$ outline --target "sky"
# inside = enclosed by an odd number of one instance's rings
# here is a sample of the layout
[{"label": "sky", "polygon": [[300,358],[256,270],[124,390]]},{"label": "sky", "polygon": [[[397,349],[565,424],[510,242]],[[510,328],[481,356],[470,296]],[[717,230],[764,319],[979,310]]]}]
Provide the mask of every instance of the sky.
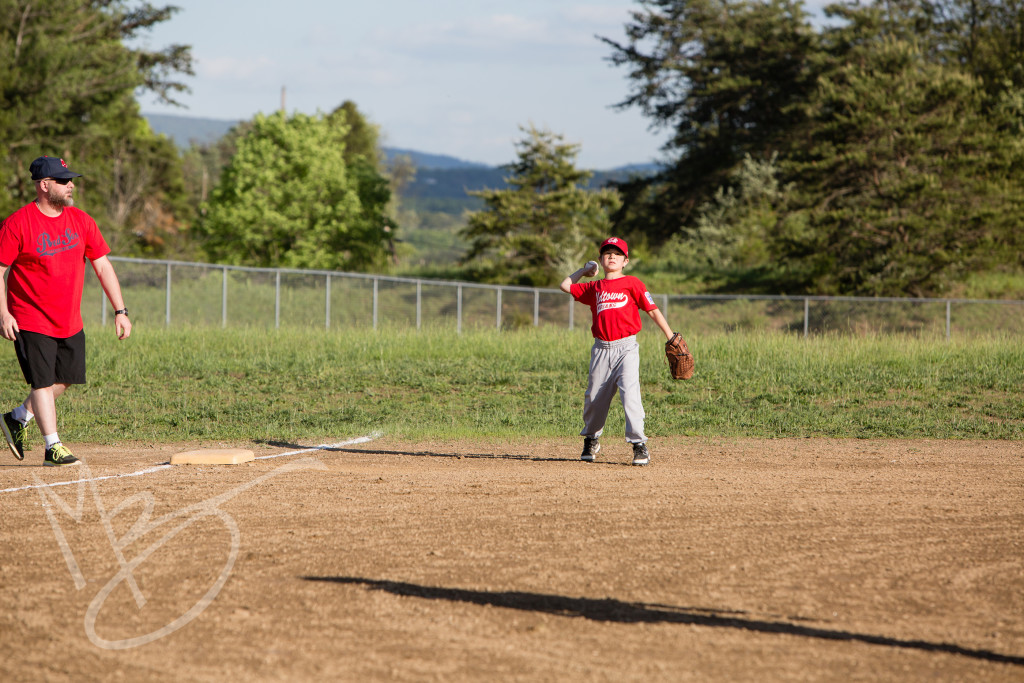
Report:
[{"label": "sky", "polygon": [[177,43],[191,45],[196,76],[182,78],[192,91],[176,97],[186,108],[161,105],[149,94],[138,97],[143,112],[240,121],[281,109],[282,89],[287,113],[328,113],[346,100],[353,100],[364,115],[381,129],[381,145],[455,157],[496,166],[516,161],[516,143],[526,137],[521,128],[531,126],[562,136],[565,142],[579,145],[578,167],[601,170],[659,160],[668,131],[653,129],[637,108],[621,109],[614,107],[631,93],[627,67],[615,67],[608,60],[613,51],[596,36],[624,42],[626,25],[639,5],[633,0],[337,0],[219,2],[211,0],[167,0],[182,10],[134,41],[155,50]]}]

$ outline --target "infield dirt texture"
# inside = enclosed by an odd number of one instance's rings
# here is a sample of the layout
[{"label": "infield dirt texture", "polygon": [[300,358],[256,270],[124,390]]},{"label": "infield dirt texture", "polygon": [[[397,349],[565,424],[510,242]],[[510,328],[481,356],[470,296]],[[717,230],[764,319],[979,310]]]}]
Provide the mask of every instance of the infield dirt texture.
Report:
[{"label": "infield dirt texture", "polygon": [[[0,461],[0,681],[493,681],[1024,681],[1024,446],[1015,442],[653,438],[651,467],[632,467],[622,438],[605,438],[597,464],[578,462],[579,439],[409,443],[382,437],[369,442],[307,452],[308,444],[73,445],[85,468],[42,468],[39,448],[20,463],[4,452]],[[243,466],[162,466],[174,452],[203,447],[251,447],[259,459]],[[94,481],[55,487],[83,476]]]}]

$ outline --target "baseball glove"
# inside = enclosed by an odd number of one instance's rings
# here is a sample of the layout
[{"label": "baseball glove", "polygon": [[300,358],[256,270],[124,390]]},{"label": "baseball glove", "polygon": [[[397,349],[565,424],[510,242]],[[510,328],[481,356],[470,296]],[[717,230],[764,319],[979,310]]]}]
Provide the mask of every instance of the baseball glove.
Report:
[{"label": "baseball glove", "polygon": [[665,351],[673,379],[688,379],[692,378],[695,368],[694,358],[689,350],[687,345],[679,333],[674,333],[670,340],[665,343]]}]

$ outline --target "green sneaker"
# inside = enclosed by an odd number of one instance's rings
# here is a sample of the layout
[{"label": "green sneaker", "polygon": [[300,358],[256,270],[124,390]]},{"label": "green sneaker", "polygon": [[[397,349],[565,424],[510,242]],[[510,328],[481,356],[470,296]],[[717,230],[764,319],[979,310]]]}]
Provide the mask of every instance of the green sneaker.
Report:
[{"label": "green sneaker", "polygon": [[10,412],[3,414],[0,426],[10,449],[15,458],[19,460],[24,460],[24,446],[27,429],[20,421],[16,420]]},{"label": "green sneaker", "polygon": [[59,466],[78,465],[79,461],[70,451],[68,448],[61,443],[57,443],[50,448],[46,449],[44,459],[44,465],[49,466]]}]

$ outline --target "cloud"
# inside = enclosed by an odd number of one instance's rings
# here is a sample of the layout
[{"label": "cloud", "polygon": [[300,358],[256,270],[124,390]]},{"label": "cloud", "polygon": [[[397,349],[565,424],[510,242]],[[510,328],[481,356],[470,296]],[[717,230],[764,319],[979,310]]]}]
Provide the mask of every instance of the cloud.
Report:
[{"label": "cloud", "polygon": [[624,11],[582,6],[574,6],[564,10],[536,16],[506,13],[421,24],[413,26],[381,28],[373,32],[371,38],[374,43],[387,46],[393,50],[428,58],[465,59],[469,53],[476,59],[518,59],[531,62],[548,60],[554,52],[564,58],[589,60],[600,46],[594,34],[621,29],[628,17]]},{"label": "cloud", "polygon": [[632,17],[632,12],[641,9],[637,7],[619,7],[584,5],[576,5],[565,9],[561,13],[567,20],[602,31],[606,30],[621,29]]},{"label": "cloud", "polygon": [[254,58],[218,57],[207,59],[196,57],[195,62],[196,70],[199,75],[219,80],[249,79],[267,72],[277,65],[269,58]]}]

